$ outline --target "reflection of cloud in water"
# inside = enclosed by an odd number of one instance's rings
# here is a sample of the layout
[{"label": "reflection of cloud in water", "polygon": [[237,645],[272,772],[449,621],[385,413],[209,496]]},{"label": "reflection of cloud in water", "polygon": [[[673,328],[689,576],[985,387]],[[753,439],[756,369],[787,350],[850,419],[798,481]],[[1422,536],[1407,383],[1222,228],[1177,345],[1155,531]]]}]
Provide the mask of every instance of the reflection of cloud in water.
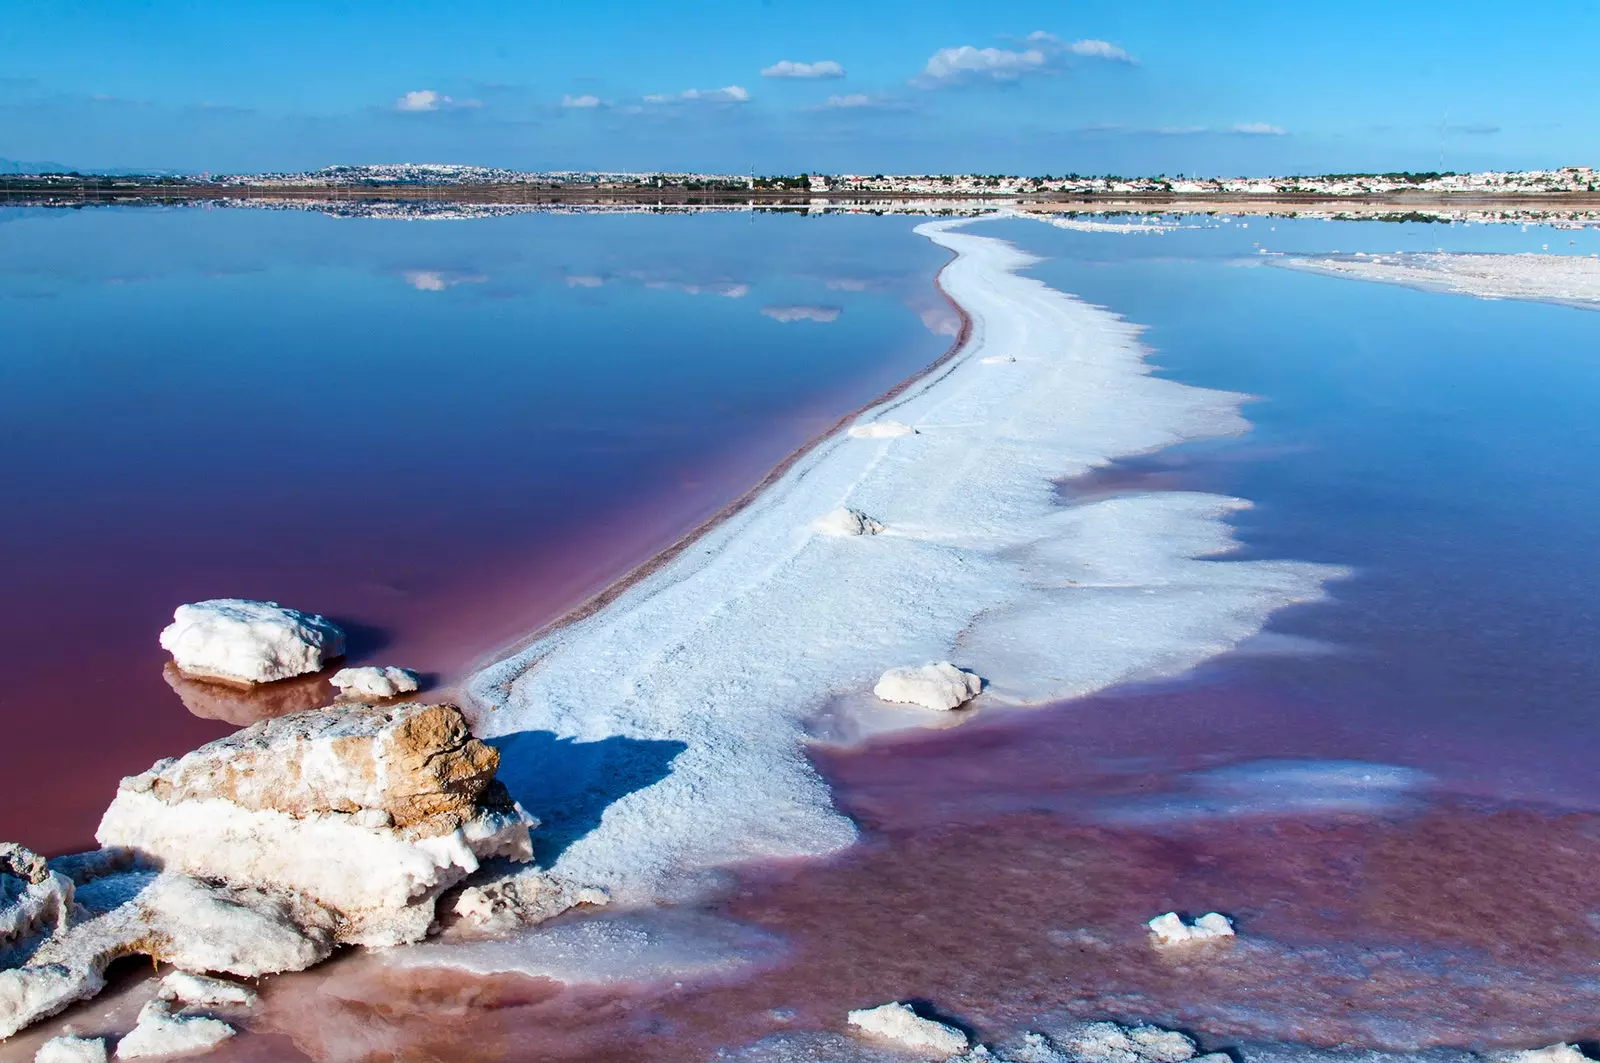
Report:
[{"label": "reflection of cloud in water", "polygon": [[763,307],[760,313],[778,322],[787,323],[806,321],[821,323],[831,323],[838,320],[843,308],[832,306],[802,305],[776,305]]},{"label": "reflection of cloud in water", "polygon": [[948,307],[930,307],[919,312],[919,316],[925,328],[935,335],[954,337],[960,335],[961,323],[960,316]]},{"label": "reflection of cloud in water", "polygon": [[865,292],[871,290],[874,286],[874,282],[865,279],[853,278],[832,278],[824,281],[825,287],[830,290],[857,292]]},{"label": "reflection of cloud in water", "polygon": [[729,282],[715,282],[707,284],[697,284],[666,280],[640,278],[647,288],[659,290],[669,290],[691,295],[709,294],[729,298],[742,298],[749,294],[750,288],[749,284]]},{"label": "reflection of cloud in water", "polygon": [[1172,793],[1150,795],[1117,802],[1102,809],[1101,817],[1115,822],[1144,823],[1259,816],[1265,817],[1346,813],[1369,814],[1406,808],[1415,802],[1415,795],[1431,781],[1426,773],[1406,767],[1356,761],[1318,760],[1259,760],[1198,772],[1183,777],[1184,788]]},{"label": "reflection of cloud in water", "polygon": [[486,275],[447,271],[431,271],[410,270],[402,272],[402,276],[406,283],[418,291],[439,292],[460,284],[473,283],[484,283],[489,279]]},{"label": "reflection of cloud in water", "polygon": [[577,288],[599,288],[606,283],[605,279],[599,276],[591,275],[570,275],[564,278],[568,287]]}]

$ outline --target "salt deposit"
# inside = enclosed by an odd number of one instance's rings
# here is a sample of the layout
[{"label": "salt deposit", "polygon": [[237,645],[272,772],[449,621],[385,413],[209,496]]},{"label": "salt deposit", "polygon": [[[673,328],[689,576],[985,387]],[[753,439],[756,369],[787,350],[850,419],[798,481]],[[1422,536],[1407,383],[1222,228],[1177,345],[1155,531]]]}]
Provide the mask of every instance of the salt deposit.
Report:
[{"label": "salt deposit", "polygon": [[152,999],[141,1011],[135,1028],[118,1042],[116,1053],[117,1059],[182,1056],[204,1053],[233,1036],[236,1031],[227,1023],[208,1017],[175,1015],[166,1001]]},{"label": "salt deposit", "polygon": [[319,671],[327,660],[340,656],[344,650],[344,632],[323,617],[280,607],[277,603],[234,599],[216,599],[177,607],[173,622],[161,632],[160,643],[186,675],[246,684],[265,683]]},{"label": "salt deposit", "polygon": [[1325,274],[1473,295],[1478,297],[1548,301],[1600,308],[1600,260],[1572,255],[1452,253],[1397,253],[1385,255],[1274,259],[1274,264]]},{"label": "salt deposit", "polygon": [[847,1016],[848,1023],[867,1034],[888,1040],[915,1051],[925,1051],[938,1058],[948,1058],[966,1051],[969,1041],[963,1032],[953,1027],[918,1016],[912,1008],[899,1002],[892,1002],[874,1008],[850,1011]]},{"label": "salt deposit", "polygon": [[916,705],[935,711],[951,710],[960,707],[981,692],[982,681],[976,674],[959,669],[947,661],[915,667],[893,668],[885,671],[874,686],[874,695],[885,702]]},{"label": "salt deposit", "polygon": [[1574,1045],[1563,1043],[1558,1043],[1539,1049],[1510,1052],[1487,1053],[1486,1058],[1494,1063],[1593,1063],[1590,1059]]},{"label": "salt deposit", "polygon": [[292,891],[340,913],[339,941],[389,946],[422,938],[433,919],[435,898],[491,857],[531,860],[530,818],[493,779],[500,756],[471,735],[454,706],[403,705],[390,709],[360,707],[336,712],[307,712],[265,721],[123,781],[96,834],[102,845],[133,848],[182,873],[251,886]]},{"label": "salt deposit", "polygon": [[1231,921],[1219,913],[1208,913],[1187,924],[1175,913],[1170,912],[1150,920],[1149,924],[1151,943],[1158,947],[1170,947],[1233,938],[1235,934]]},{"label": "salt deposit", "polygon": [[409,670],[392,666],[343,668],[328,680],[338,690],[340,698],[353,699],[385,699],[417,691],[419,687],[417,674]]},{"label": "salt deposit", "polygon": [[[854,830],[805,756],[808,720],[841,694],[866,695],[887,666],[955,657],[985,679],[986,702],[1029,705],[1083,695],[1120,682],[1177,674],[1257,633],[1275,608],[1318,598],[1335,568],[1294,562],[1226,559],[1235,544],[1227,522],[1246,503],[1209,494],[1159,493],[1062,506],[1054,484],[1121,456],[1245,429],[1237,395],[1191,387],[1150,375],[1136,327],[1017,272],[1035,261],[1011,246],[940,220],[917,231],[955,254],[940,283],[973,320],[968,343],[947,364],[864,416],[856,428],[917,424],[921,433],[866,446],[849,431],[818,443],[757,498],[596,612],[541,638],[470,680],[475,725],[505,751],[502,773],[515,796],[569,771],[576,748],[607,746],[628,762],[628,771],[586,793],[574,815],[583,825],[550,861],[553,876],[607,890],[618,905],[690,895],[714,880],[717,868],[738,861],[824,854],[852,843]],[[839,504],[892,519],[895,535],[860,551],[813,532],[810,522]],[[1020,357],[1004,374],[977,363],[997,351]]]},{"label": "salt deposit", "polygon": [[157,998],[186,1005],[221,1006],[227,1005],[252,1006],[258,997],[253,990],[233,982],[175,970],[163,978],[158,990]]},{"label": "salt deposit", "polygon": [[878,534],[884,530],[884,525],[860,511],[846,507],[839,507],[813,522],[813,526],[818,532],[828,535],[843,537]]},{"label": "salt deposit", "polygon": [[71,1036],[60,1036],[45,1042],[34,1057],[34,1063],[106,1063],[108,1055],[104,1038],[82,1038]]},{"label": "salt deposit", "polygon": [[1009,355],[991,355],[979,359],[979,364],[988,365],[1011,364],[1016,362],[1016,357]]},{"label": "salt deposit", "polygon": [[853,425],[848,431],[849,437],[870,439],[891,438],[917,434],[917,430],[902,422],[890,420]]}]

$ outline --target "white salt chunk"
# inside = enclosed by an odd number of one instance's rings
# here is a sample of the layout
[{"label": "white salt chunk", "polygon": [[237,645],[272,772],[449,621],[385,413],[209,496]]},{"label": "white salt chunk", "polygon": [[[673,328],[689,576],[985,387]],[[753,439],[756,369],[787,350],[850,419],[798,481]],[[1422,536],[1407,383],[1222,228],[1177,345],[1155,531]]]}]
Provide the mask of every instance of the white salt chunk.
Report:
[{"label": "white salt chunk", "polygon": [[1176,913],[1170,912],[1149,921],[1152,943],[1158,947],[1165,947],[1235,937],[1235,932],[1231,922],[1227,917],[1214,912],[1203,915],[1187,926]]},{"label": "white salt chunk", "polygon": [[981,691],[982,681],[976,674],[957,668],[949,662],[937,662],[918,667],[893,668],[883,673],[874,688],[874,694],[881,700],[893,703],[918,705],[934,711],[952,710],[964,704]]},{"label": "white salt chunk", "polygon": [[235,1035],[234,1027],[213,1018],[174,1016],[168,1002],[153,999],[141,1009],[136,1026],[117,1045],[116,1058],[122,1059],[190,1055],[206,1052]]},{"label": "white salt chunk", "polygon": [[917,429],[898,421],[887,420],[854,425],[849,430],[849,435],[854,438],[891,438],[915,434]]},{"label": "white salt chunk", "polygon": [[841,537],[847,537],[878,534],[884,530],[884,525],[858,510],[841,506],[815,521],[812,526],[815,530],[823,534]]},{"label": "white salt chunk", "polygon": [[383,699],[417,691],[419,687],[417,675],[410,670],[391,666],[369,666],[342,669],[334,674],[329,681],[340,692],[339,697],[350,699]]},{"label": "white salt chunk", "polygon": [[339,627],[321,616],[284,608],[275,603],[235,599],[217,599],[177,607],[173,622],[160,633],[160,645],[170,653],[178,667],[190,676],[250,684],[266,683],[319,671],[326,661],[344,653],[344,634]]},{"label": "white salt chunk", "polygon": [[1593,1063],[1576,1046],[1565,1043],[1558,1043],[1539,1049],[1489,1054],[1488,1058],[1500,1063]]},{"label": "white salt chunk", "polygon": [[34,1057],[34,1063],[106,1063],[108,1056],[105,1040],[98,1038],[81,1038],[62,1035],[44,1043]]},{"label": "white salt chunk", "polygon": [[247,987],[226,980],[175,970],[163,979],[158,990],[159,999],[176,1002],[183,1005],[219,1006],[224,1005],[253,1006],[257,999],[256,993]]},{"label": "white salt chunk", "polygon": [[892,1002],[875,1008],[850,1011],[847,1016],[848,1023],[868,1034],[895,1042],[907,1048],[935,1053],[941,1058],[948,1058],[966,1051],[969,1041],[963,1032],[950,1026],[918,1016],[912,1008],[899,1002]]}]

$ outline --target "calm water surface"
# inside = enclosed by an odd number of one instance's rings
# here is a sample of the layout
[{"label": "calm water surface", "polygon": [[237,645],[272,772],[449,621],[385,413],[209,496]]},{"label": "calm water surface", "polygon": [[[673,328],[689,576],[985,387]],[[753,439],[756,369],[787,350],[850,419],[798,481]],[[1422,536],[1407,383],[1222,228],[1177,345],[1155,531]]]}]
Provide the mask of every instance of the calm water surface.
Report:
[{"label": "calm water surface", "polygon": [[403,664],[448,681],[474,658],[550,619],[716,512],[804,441],[947,350],[958,322],[931,282],[945,254],[910,233],[911,219],[702,216],[519,216],[467,221],[350,220],[297,211],[144,208],[0,212],[0,491],[8,503],[0,531],[0,660],[8,738],[0,835],[52,852],[86,846],[118,779],[267,712],[326,703],[325,683],[288,684],[249,704],[194,684],[181,690],[196,718],[164,679],[157,635],[178,603],[223,595],[269,599],[336,617],[352,632],[350,662]]}]

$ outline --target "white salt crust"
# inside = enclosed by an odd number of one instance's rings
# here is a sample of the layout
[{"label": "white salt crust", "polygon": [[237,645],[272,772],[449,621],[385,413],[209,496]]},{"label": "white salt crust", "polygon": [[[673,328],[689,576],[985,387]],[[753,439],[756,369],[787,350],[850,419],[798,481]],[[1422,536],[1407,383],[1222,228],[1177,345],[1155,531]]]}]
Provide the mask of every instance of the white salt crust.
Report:
[{"label": "white salt crust", "polygon": [[890,1041],[913,1051],[926,1052],[938,1058],[947,1058],[964,1052],[968,1046],[968,1039],[963,1032],[953,1027],[918,1016],[912,1008],[899,1002],[893,1002],[873,1008],[850,1011],[847,1016],[848,1024],[868,1035]]},{"label": "white salt crust", "polygon": [[[1010,245],[941,220],[916,231],[956,254],[940,283],[972,317],[971,339],[950,362],[806,455],[754,501],[600,610],[476,675],[470,683],[478,732],[486,738],[545,731],[553,740],[503,742],[500,776],[518,797],[518,779],[561,778],[564,758],[587,742],[674,750],[665,770],[631,791],[608,796],[597,822],[563,848],[550,869],[561,878],[607,889],[618,905],[687,896],[706,885],[715,868],[739,861],[821,855],[852,844],[855,832],[804,755],[807,721],[838,695],[864,695],[888,666],[955,657],[987,681],[986,704],[1023,705],[1085,695],[1117,683],[1177,674],[1257,633],[1274,609],[1317,599],[1338,569],[1301,562],[1221,560],[1235,544],[1226,519],[1248,503],[1216,495],[1165,492],[1063,506],[1054,483],[1114,460],[1187,440],[1244,432],[1238,395],[1187,386],[1150,375],[1135,326],[1017,272],[1036,261]],[[871,545],[814,534],[812,520],[844,502],[895,529]],[[863,441],[857,428],[916,424],[917,433]],[[1020,357],[1005,373],[978,364],[993,351]]]},{"label": "white salt crust", "polygon": [[183,1056],[206,1053],[236,1033],[228,1023],[208,1017],[174,1015],[168,1002],[152,999],[141,1011],[134,1029],[117,1043],[116,1059]]},{"label": "white salt crust", "polygon": [[885,530],[884,525],[860,511],[840,506],[812,523],[813,528],[820,533],[840,537],[848,537],[866,535],[876,535]]},{"label": "white salt crust", "polygon": [[275,603],[236,599],[217,599],[179,606],[174,613],[174,621],[160,633],[160,642],[184,673],[196,677],[220,679],[243,684],[267,683],[319,671],[327,660],[340,656],[344,650],[343,630],[321,616],[284,608]]},{"label": "white salt crust", "polygon": [[184,1005],[218,1006],[233,1005],[248,1007],[256,1004],[257,994],[249,988],[230,981],[182,971],[174,971],[163,978],[157,993],[159,999]]},{"label": "white salt crust", "polygon": [[419,687],[417,675],[410,670],[391,666],[367,666],[340,669],[328,680],[339,692],[339,697],[347,699],[384,699],[418,691]]},{"label": "white salt crust", "polygon": [[1176,913],[1169,912],[1150,920],[1148,924],[1152,944],[1159,948],[1175,947],[1222,939],[1234,938],[1235,934],[1231,921],[1219,913],[1206,913],[1187,925]]},{"label": "white salt crust", "polygon": [[874,686],[874,695],[884,702],[915,705],[934,711],[947,711],[960,707],[981,692],[982,679],[974,673],[960,669],[947,661],[913,667],[893,668],[885,671]]},{"label": "white salt crust", "polygon": [[1456,253],[1402,253],[1382,255],[1357,254],[1336,257],[1272,259],[1273,264],[1329,275],[1472,295],[1482,298],[1545,301],[1600,308],[1600,259],[1573,255]]},{"label": "white salt crust", "polygon": [[848,431],[849,437],[863,439],[880,439],[895,438],[918,434],[916,429],[900,421],[886,420],[881,421],[862,423],[852,426]]},{"label": "white salt crust", "polygon": [[60,1036],[43,1043],[34,1058],[34,1063],[107,1063],[108,1055],[104,1038],[82,1038],[70,1036]]}]

